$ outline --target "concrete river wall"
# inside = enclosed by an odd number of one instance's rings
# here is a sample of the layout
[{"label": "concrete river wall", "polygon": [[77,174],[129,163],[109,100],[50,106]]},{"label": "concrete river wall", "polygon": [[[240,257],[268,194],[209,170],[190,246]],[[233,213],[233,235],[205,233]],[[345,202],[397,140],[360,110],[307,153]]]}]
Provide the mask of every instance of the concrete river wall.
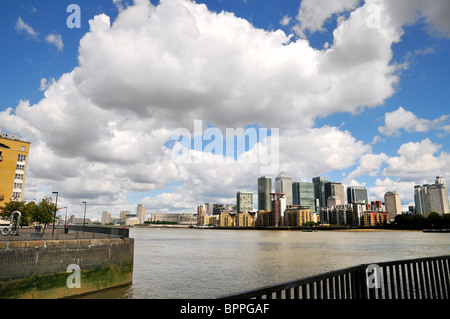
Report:
[{"label": "concrete river wall", "polygon": [[51,299],[69,297],[132,283],[134,248],[134,238],[96,238],[95,239],[43,240],[0,241],[0,299]]}]

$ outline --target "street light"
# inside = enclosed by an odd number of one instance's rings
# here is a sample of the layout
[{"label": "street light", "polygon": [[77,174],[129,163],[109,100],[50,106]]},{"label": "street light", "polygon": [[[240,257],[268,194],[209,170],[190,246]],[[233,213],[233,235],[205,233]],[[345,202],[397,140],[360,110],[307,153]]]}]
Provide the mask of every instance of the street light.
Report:
[{"label": "street light", "polygon": [[57,206],[58,192],[52,192],[52,194],[56,194],[55,208],[54,213],[53,227],[52,232],[52,238],[54,234],[55,225],[55,221],[56,217]]},{"label": "street light", "polygon": [[86,207],[87,203],[88,202],[84,201],[81,203],[85,204],[84,214],[83,223],[83,232],[84,234],[85,221],[86,211]]}]

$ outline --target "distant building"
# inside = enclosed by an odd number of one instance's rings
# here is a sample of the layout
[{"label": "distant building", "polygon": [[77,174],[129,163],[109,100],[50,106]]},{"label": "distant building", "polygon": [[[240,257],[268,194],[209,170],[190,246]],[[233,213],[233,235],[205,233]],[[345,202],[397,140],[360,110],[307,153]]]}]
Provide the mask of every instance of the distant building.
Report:
[{"label": "distant building", "polygon": [[344,185],[341,184],[343,183],[332,182],[328,182],[324,184],[325,190],[325,198],[327,201],[329,197],[334,197],[332,196],[339,198],[342,204],[345,204],[345,190]]},{"label": "distant building", "polygon": [[314,184],[310,182],[292,182],[293,205],[301,205],[312,211],[316,211],[316,203],[314,195]]},{"label": "distant building", "polygon": [[347,202],[348,204],[355,203],[362,203],[369,204],[368,197],[368,193],[366,188],[361,186],[350,186],[348,187],[347,188]]},{"label": "distant building", "polygon": [[431,186],[429,184],[426,184],[422,185],[415,185],[414,188],[415,209],[415,212],[424,216],[427,216],[428,211],[429,213],[428,207],[427,190],[428,186]]},{"label": "distant building", "polygon": [[243,192],[239,191],[236,195],[236,212],[239,213],[245,212],[249,212],[253,211],[253,193],[251,192]]},{"label": "distant building", "polygon": [[309,209],[287,208],[284,213],[284,226],[303,226],[308,222],[314,222],[314,218],[313,217],[310,209]]},{"label": "distant building", "polygon": [[402,213],[400,195],[397,191],[390,191],[385,193],[384,197],[385,205],[385,209],[388,214],[388,218],[392,221],[397,215]]},{"label": "distant building", "polygon": [[137,217],[139,220],[139,224],[143,224],[145,221],[145,206],[142,204],[138,204],[137,207],[137,214],[136,212]]},{"label": "distant building", "polygon": [[23,197],[26,173],[30,144],[29,142],[21,141],[17,135],[3,132],[2,127],[0,127],[0,207],[13,200],[23,201]]},{"label": "distant building", "polygon": [[285,194],[286,201],[286,205],[292,205],[293,203],[292,188],[292,179],[286,172],[282,171],[275,179],[275,193],[282,194],[280,193]]},{"label": "distant building", "polygon": [[444,184],[435,184],[427,187],[427,200],[428,208],[429,212],[436,212],[441,215],[445,214],[449,214],[449,206],[448,195],[447,190]]},{"label": "distant building", "polygon": [[424,216],[426,216],[431,212],[436,212],[440,214],[446,214],[450,213],[449,210],[448,192],[446,187],[445,180],[443,176],[436,176],[435,184],[414,185],[415,212]]},{"label": "distant building", "polygon": [[273,193],[271,194],[272,202],[272,216],[271,220],[272,224],[271,226],[283,226],[284,216],[284,212],[286,208],[286,198],[285,194],[279,193]]},{"label": "distant building", "polygon": [[258,210],[266,210],[270,211],[271,209],[271,202],[272,184],[272,178],[267,176],[263,176],[259,178],[258,179]]},{"label": "distant building", "polygon": [[338,206],[336,205],[341,205],[343,204],[340,198],[335,196],[331,196],[327,198],[327,207]]},{"label": "distant building", "polygon": [[[326,207],[325,186],[325,185],[328,181],[328,177],[319,177],[312,178],[312,181],[314,185],[314,196],[316,200],[316,211],[320,211],[321,206],[322,207]],[[318,204],[317,206],[317,202],[318,200]]]},{"label": "distant building", "polygon": [[111,213],[107,211],[103,211],[102,213],[101,222],[102,225],[109,224],[113,222],[113,218],[111,217]]}]

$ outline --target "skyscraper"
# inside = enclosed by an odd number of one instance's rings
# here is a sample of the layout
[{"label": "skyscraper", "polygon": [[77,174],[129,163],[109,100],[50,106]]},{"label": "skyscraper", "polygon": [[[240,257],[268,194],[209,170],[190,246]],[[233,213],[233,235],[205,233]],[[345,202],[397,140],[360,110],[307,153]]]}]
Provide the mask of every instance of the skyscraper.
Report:
[{"label": "skyscraper", "polygon": [[271,211],[271,204],[272,182],[272,178],[267,176],[263,176],[259,178],[258,179],[258,210],[262,210]]},{"label": "skyscraper", "polygon": [[275,193],[281,193],[286,195],[286,205],[292,205],[292,179],[286,172],[282,171],[275,179]]},{"label": "skyscraper", "polygon": [[310,209],[311,211],[315,211],[316,209],[314,193],[314,184],[309,182],[293,182],[292,185],[293,201],[293,205],[300,205],[305,206],[306,209]]},{"label": "skyscraper", "polygon": [[350,186],[348,187],[347,188],[347,200],[348,204],[355,203],[359,203],[364,202],[365,204],[369,204],[368,199],[368,193],[366,188],[361,186]]},{"label": "skyscraper", "polygon": [[326,206],[328,197],[337,197],[341,200],[341,204],[345,204],[345,190],[344,185],[341,184],[343,183],[332,182],[328,182],[324,184],[325,192],[325,201],[324,206],[325,204]]},{"label": "skyscraper", "polygon": [[391,221],[392,220],[394,219],[396,215],[401,214],[401,205],[400,196],[398,192],[396,191],[390,191],[386,193],[385,193],[384,197],[385,205],[386,212],[388,213],[388,217]]},{"label": "skyscraper", "polygon": [[314,195],[315,199],[319,201],[319,207],[315,208],[318,212],[320,207],[326,207],[326,203],[327,203],[325,195],[325,183],[329,182],[327,177],[320,177],[320,176],[312,179],[312,181],[314,185]]},{"label": "skyscraper", "polygon": [[424,216],[427,216],[428,210],[428,205],[427,192],[428,184],[424,184],[426,185],[415,185],[414,188],[415,209],[416,214],[420,214]]},{"label": "skyscraper", "polygon": [[237,213],[248,212],[253,211],[253,193],[251,192],[244,192],[238,191],[236,197],[236,205]]},{"label": "skyscraper", "polygon": [[17,135],[13,134],[3,133],[1,126],[0,129],[0,207],[12,200],[16,200],[23,201],[23,196],[27,163],[30,144],[29,142],[21,141]]}]

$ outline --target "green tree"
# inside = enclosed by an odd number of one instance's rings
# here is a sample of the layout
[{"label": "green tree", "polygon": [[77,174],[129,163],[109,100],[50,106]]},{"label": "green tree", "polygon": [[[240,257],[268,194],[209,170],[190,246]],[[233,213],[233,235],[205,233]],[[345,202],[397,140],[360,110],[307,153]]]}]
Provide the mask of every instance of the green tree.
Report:
[{"label": "green tree", "polygon": [[20,226],[25,226],[29,224],[29,222],[30,216],[28,212],[25,208],[26,207],[25,202],[21,201],[16,201],[14,200],[3,205],[5,206],[0,207],[0,216],[5,220],[9,221],[12,213],[15,211],[19,211],[21,213],[21,217]]},{"label": "green tree", "polygon": [[442,218],[440,214],[436,212],[430,212],[427,217],[427,223],[426,223],[428,228],[441,228],[442,226]]},{"label": "green tree", "polygon": [[32,219],[35,222],[44,224],[44,231],[45,229],[47,224],[53,222],[53,218],[55,210],[55,205],[52,201],[52,197],[50,196],[46,196],[37,204],[33,214]]}]

